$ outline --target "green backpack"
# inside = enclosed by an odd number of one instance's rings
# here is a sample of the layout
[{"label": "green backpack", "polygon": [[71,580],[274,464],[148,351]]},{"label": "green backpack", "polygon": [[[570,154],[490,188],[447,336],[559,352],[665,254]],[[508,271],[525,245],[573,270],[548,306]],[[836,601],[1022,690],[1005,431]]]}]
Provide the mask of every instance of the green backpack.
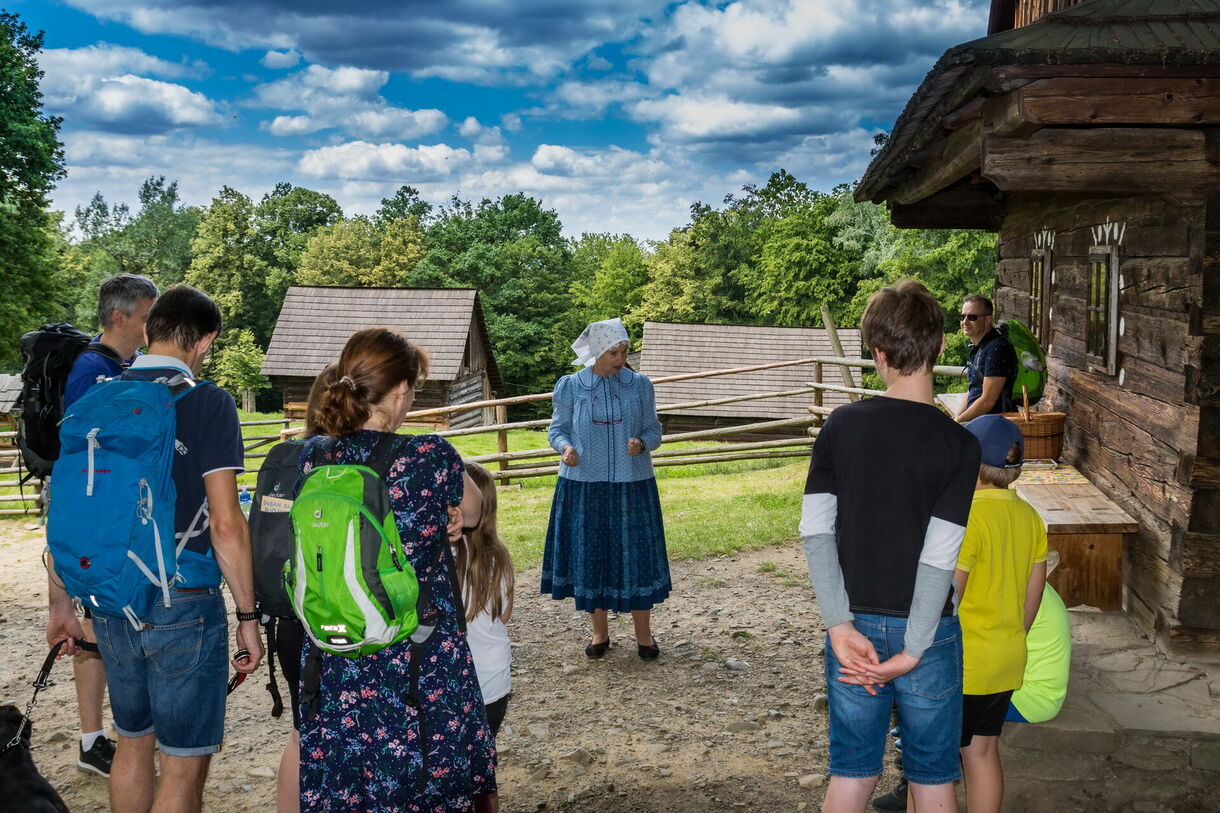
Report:
[{"label": "green backpack", "polygon": [[1009,319],[1002,324],[1001,331],[1013,347],[1017,358],[1017,374],[1013,385],[1012,398],[1018,409],[1022,406],[1024,400],[1023,387],[1028,390],[1029,402],[1032,406],[1042,397],[1048,376],[1045,352],[1029,328],[1017,319]]},{"label": "green backpack", "polygon": [[317,466],[306,475],[289,512],[295,540],[295,556],[285,564],[285,585],[295,612],[315,646],[328,653],[353,658],[372,653],[411,637],[420,625],[417,610],[419,586],[414,569],[405,554],[385,484],[385,475],[396,456],[397,438],[387,437],[371,452],[367,465],[338,464]]}]

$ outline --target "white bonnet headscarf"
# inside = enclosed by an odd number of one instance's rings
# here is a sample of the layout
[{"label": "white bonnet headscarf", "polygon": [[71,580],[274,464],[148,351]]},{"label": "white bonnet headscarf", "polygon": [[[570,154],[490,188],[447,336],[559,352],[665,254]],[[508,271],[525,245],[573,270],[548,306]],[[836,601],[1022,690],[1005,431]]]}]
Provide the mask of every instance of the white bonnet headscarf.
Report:
[{"label": "white bonnet headscarf", "polygon": [[573,367],[592,366],[603,353],[621,343],[629,341],[627,331],[620,318],[614,318],[589,324],[571,346],[577,357],[572,363]]}]

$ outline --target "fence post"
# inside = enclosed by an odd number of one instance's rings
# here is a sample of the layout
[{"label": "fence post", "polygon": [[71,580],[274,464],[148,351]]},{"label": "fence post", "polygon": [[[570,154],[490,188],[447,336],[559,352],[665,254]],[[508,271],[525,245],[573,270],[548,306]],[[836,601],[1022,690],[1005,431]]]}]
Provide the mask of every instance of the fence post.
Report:
[{"label": "fence post", "polygon": [[[816,384],[823,384],[823,363],[819,361],[814,363],[814,380]],[[814,394],[814,407],[823,407],[823,391],[820,387],[815,389]],[[820,414],[815,414],[815,420],[814,425],[820,427],[824,421],[824,417]]]},{"label": "fence post", "polygon": [[[502,454],[508,452],[508,429],[501,429],[497,431],[497,444],[498,452]],[[497,424],[504,424],[508,422],[507,409],[506,405],[497,405],[495,408],[495,420]],[[500,460],[498,464],[499,470],[503,471],[508,469],[509,465],[507,460]]]}]

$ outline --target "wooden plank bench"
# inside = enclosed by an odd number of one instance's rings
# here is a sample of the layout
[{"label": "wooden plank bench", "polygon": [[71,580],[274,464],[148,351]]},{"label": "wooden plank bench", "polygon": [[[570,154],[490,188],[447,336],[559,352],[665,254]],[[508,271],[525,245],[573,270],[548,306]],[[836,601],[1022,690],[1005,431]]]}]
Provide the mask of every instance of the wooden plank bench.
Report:
[{"label": "wooden plank bench", "polygon": [[1018,481],[1015,486],[1019,495],[1036,509],[1046,524],[1049,548],[1060,553],[1061,561],[1049,580],[1068,606],[1085,604],[1109,611],[1121,609],[1123,534],[1138,532],[1138,524],[1090,482],[1031,484]]}]

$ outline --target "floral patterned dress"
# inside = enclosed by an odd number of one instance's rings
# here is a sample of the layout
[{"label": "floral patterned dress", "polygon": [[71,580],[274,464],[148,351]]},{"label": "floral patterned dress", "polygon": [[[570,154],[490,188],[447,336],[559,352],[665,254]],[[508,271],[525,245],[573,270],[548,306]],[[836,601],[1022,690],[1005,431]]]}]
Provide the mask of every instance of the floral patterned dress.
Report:
[{"label": "floral patterned dress", "polygon": [[[402,439],[399,456],[389,469],[387,487],[403,545],[421,584],[429,584],[432,604],[442,611],[443,620],[424,648],[418,680],[425,724],[428,774],[426,785],[421,783],[422,759],[418,713],[407,701],[411,652],[409,640],[357,659],[323,654],[317,717],[301,719],[301,811],[389,811],[432,812],[470,810],[474,795],[495,792],[495,748],[465,634],[459,627],[448,564],[441,546],[447,546],[447,507],[462,501],[464,468],[457,452],[447,441],[432,434]],[[303,456],[303,472],[316,465],[364,463],[385,434],[367,430],[338,439],[312,438]],[[302,658],[308,658],[311,648],[307,638]]]}]

